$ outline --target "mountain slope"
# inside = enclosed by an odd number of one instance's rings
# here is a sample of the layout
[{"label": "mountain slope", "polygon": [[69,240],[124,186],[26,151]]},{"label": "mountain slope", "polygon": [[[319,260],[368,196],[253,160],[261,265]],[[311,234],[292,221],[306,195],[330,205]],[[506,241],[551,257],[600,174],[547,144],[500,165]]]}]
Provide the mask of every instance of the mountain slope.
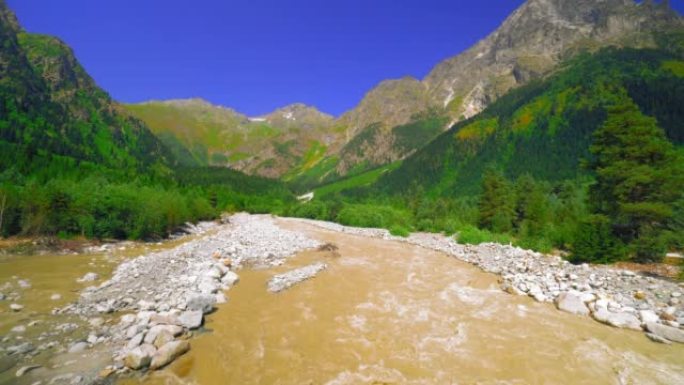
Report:
[{"label": "mountain slope", "polygon": [[262,117],[250,118],[231,109],[213,105],[200,99],[155,101],[125,106],[129,112],[146,122],[156,135],[178,155],[186,165],[201,165],[226,166],[253,174],[271,177],[280,177],[298,167],[303,167],[307,162],[316,161],[330,147],[340,142],[340,134],[331,129],[333,124],[333,117],[320,112],[314,108],[300,104],[296,104],[284,107]]},{"label": "mountain slope", "polygon": [[[290,106],[263,117],[251,120],[231,110],[230,116],[220,122],[212,120],[209,106],[199,111],[179,106],[162,116],[161,112],[145,111],[159,109],[158,103],[129,106],[130,110],[147,122],[166,144],[178,150],[191,153],[194,161],[201,164],[226,165],[249,173],[282,178],[303,189],[355,174],[403,159],[422,147],[457,122],[473,117],[510,90],[553,73],[560,63],[583,52],[594,52],[606,46],[641,48],[654,48],[664,45],[658,39],[668,32],[684,28],[683,19],[664,2],[657,4],[651,1],[636,3],[631,0],[583,0],[572,2],[561,0],[528,0],[504,21],[498,29],[468,50],[439,64],[421,81],[411,77],[384,81],[368,92],[356,107],[336,119],[301,105]],[[308,119],[291,118],[305,113]],[[218,107],[213,111],[219,116],[224,113]]]},{"label": "mountain slope", "polygon": [[594,55],[583,55],[570,61],[561,71],[545,81],[536,82],[507,94],[474,118],[459,123],[412,156],[404,160],[400,168],[382,177],[376,184],[376,189],[392,195],[401,194],[411,188],[419,186],[431,196],[453,196],[474,195],[478,193],[482,176],[489,167],[501,169],[511,179],[528,173],[537,179],[553,181],[576,178],[585,173],[580,162],[588,157],[592,134],[605,120],[606,108],[621,98],[631,98],[645,114],[656,117],[669,139],[680,146],[684,144],[684,129],[681,125],[684,115],[684,56],[676,52],[684,46],[684,35],[680,35],[673,50],[631,49],[606,49]]},{"label": "mountain slope", "polygon": [[0,145],[3,151],[0,160],[5,167],[31,168],[36,156],[47,159],[56,155],[70,158],[78,162],[84,161],[96,163],[120,170],[139,170],[153,167],[159,170],[168,169],[172,162],[168,152],[158,139],[138,120],[131,117],[112,101],[108,94],[99,88],[76,60],[71,49],[54,37],[27,33],[21,30],[14,16],[3,1],[0,5],[0,32],[3,42],[0,52]]},{"label": "mountain slope", "polygon": [[562,61],[586,50],[592,51],[604,46],[633,47],[657,47],[656,36],[662,32],[682,27],[683,19],[664,2],[658,5],[650,1],[639,4],[631,0],[582,0],[578,1],[552,0],[529,0],[505,20],[497,30],[468,50],[437,65],[423,81],[408,78],[383,82],[367,94],[357,107],[343,115],[340,120],[348,128],[347,141],[373,125],[377,130],[372,141],[375,147],[380,143],[379,149],[356,157],[341,156],[336,170],[343,175],[360,163],[366,162],[371,166],[393,161],[410,153],[393,146],[392,128],[415,121],[416,115],[429,109],[448,118],[444,128],[461,120],[472,117],[509,90],[550,73]]}]

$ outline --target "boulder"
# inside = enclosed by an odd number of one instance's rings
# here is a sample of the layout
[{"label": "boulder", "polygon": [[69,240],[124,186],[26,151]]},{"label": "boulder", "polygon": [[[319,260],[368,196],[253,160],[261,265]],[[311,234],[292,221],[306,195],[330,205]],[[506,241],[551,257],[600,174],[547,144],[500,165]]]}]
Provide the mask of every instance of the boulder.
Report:
[{"label": "boulder", "polygon": [[183,331],[183,327],[176,325],[156,325],[149,329],[149,330],[145,336],[144,342],[148,344],[153,344],[156,340],[159,334],[163,332],[167,332],[174,337],[179,336]]},{"label": "boulder", "polygon": [[154,355],[151,362],[150,367],[152,369],[158,369],[163,367],[167,365],[177,358],[185,353],[190,350],[190,345],[187,341],[182,340],[178,341],[173,341],[169,342],[161,347]]},{"label": "boulder", "polygon": [[646,329],[651,333],[655,335],[671,341],[680,343],[684,343],[684,330],[661,324],[653,322],[646,323]]},{"label": "boulder", "polygon": [[654,342],[666,344],[672,344],[672,342],[664,338],[659,336],[652,333],[646,333],[647,338]]},{"label": "boulder", "polygon": [[556,305],[558,309],[567,312],[574,314],[583,315],[589,315],[590,312],[583,300],[581,292],[574,291],[570,291],[561,293],[556,299]]},{"label": "boulder", "polygon": [[10,305],[10,309],[15,312],[19,312],[19,311],[23,310],[24,306],[19,304],[13,303],[11,304]]},{"label": "boulder", "polygon": [[198,310],[194,311],[190,310],[182,313],[178,318],[178,320],[182,326],[190,330],[199,328],[202,324],[203,320],[203,312]]},{"label": "boulder", "polygon": [[639,315],[642,322],[642,324],[653,323],[657,323],[659,319],[658,315],[653,311],[651,310],[641,310],[640,312],[639,310]]},{"label": "boulder", "polygon": [[189,298],[186,306],[187,310],[194,311],[201,311],[205,314],[210,313],[214,308],[215,303],[216,299],[214,295],[204,294],[198,294]]},{"label": "boulder", "polygon": [[604,308],[602,308],[592,313],[592,317],[599,322],[607,324],[616,327],[621,328],[625,328],[635,330],[641,330],[641,322],[634,314],[626,312],[612,312]]},{"label": "boulder", "polygon": [[125,326],[130,325],[134,322],[135,322],[137,318],[135,314],[124,314],[120,319],[120,325]]},{"label": "boulder", "polygon": [[126,346],[127,350],[131,350],[139,346],[140,346],[143,341],[144,337],[144,333],[139,333],[134,336],[134,337],[130,339]]},{"label": "boulder", "polygon": [[154,341],[153,345],[158,349],[170,342],[174,340],[174,336],[168,331],[166,330],[162,330],[162,331],[158,333]]},{"label": "boulder", "polygon": [[59,294],[52,294],[50,298],[53,301],[57,301],[61,299],[63,297]]},{"label": "boulder", "polygon": [[233,286],[239,282],[239,276],[235,273],[231,271],[228,271],[223,277],[221,280],[222,284],[228,287],[232,287]]},{"label": "boulder", "polygon": [[79,341],[81,342],[77,342],[70,346],[68,350],[69,353],[80,353],[84,351],[88,348],[88,344],[83,341]]},{"label": "boulder", "polygon": [[180,325],[180,323],[175,315],[171,314],[164,314],[154,313],[150,318],[150,323],[157,324],[176,325]]},{"label": "boulder", "polygon": [[134,370],[138,370],[149,366],[152,360],[152,356],[156,354],[156,350],[153,346],[148,344],[144,344],[129,351],[125,356],[124,361],[124,365],[129,368]]}]

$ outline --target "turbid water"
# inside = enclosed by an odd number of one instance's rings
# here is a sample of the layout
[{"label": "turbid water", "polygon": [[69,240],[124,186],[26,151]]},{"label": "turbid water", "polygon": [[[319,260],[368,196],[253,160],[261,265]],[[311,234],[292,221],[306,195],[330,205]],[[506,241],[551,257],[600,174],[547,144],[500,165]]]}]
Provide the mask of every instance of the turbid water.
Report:
[{"label": "turbid water", "polygon": [[[85,325],[85,320],[69,315],[53,315],[52,310],[63,306],[76,300],[83,289],[90,285],[97,285],[107,278],[118,264],[127,259],[143,254],[175,247],[182,243],[194,238],[194,236],[188,236],[178,239],[156,244],[132,243],[125,245],[117,245],[101,252],[73,254],[9,255],[0,256],[0,291],[6,295],[17,293],[20,297],[15,300],[6,299],[0,302],[0,335],[8,340],[7,344],[18,344],[28,340],[35,346],[46,342],[53,341],[68,346],[71,341],[85,338],[89,329],[80,326]],[[82,362],[80,355],[57,354],[59,348],[51,348],[37,353],[30,363],[36,364],[66,372],[77,371]],[[21,366],[9,367],[14,361],[15,357],[7,356],[5,352],[0,352],[0,384],[13,384],[29,381],[16,378],[15,371]],[[95,360],[101,361],[103,366],[109,363],[112,358],[108,355],[100,355],[95,351],[90,351],[90,362],[85,365],[90,367]],[[41,334],[54,332],[57,327],[66,324],[75,325],[55,337],[38,338]],[[79,278],[90,272],[96,273],[100,278],[91,282],[78,282]],[[23,310],[15,313],[8,308],[12,302],[24,306]],[[23,325],[27,329],[20,333],[11,331],[12,327]],[[28,282],[30,287],[21,288],[19,284],[19,280]],[[60,299],[52,299],[53,295],[58,295]]]},{"label": "turbid water", "polygon": [[[167,369],[139,378],[124,380],[122,384],[199,384],[203,385],[250,384],[658,384],[684,384],[684,345],[663,345],[650,342],[642,333],[607,327],[587,318],[559,312],[550,304],[538,303],[529,298],[505,294],[498,288],[497,277],[440,253],[401,243],[337,233],[294,222],[280,222],[286,227],[339,247],[339,256],[315,251],[302,253],[277,269],[240,271],[241,283],[228,292],[229,302],[208,318],[206,326],[210,331],[193,339],[191,352],[175,362]],[[275,274],[318,261],[325,261],[330,267],[315,278],[278,294],[267,293],[266,281]]]}]

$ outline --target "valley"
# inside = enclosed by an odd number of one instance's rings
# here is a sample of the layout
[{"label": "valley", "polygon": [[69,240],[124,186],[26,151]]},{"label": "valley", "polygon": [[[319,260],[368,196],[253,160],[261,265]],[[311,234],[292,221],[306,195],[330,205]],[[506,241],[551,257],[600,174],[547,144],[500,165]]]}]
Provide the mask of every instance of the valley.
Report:
[{"label": "valley", "polygon": [[[77,57],[82,55],[59,38],[25,30],[5,0],[0,0],[0,385],[315,384],[441,384],[445,383],[588,384],[684,384],[684,19],[668,0],[527,0],[477,43],[440,61],[422,77],[405,76],[378,82],[350,109],[335,116],[295,100],[268,113],[249,115],[198,96],[124,103],[108,95]],[[153,57],[164,48],[149,46],[151,65],[162,74],[167,66],[192,72],[192,57],[162,64]],[[279,70],[288,57],[264,57],[246,67],[258,75],[262,64]],[[195,36],[189,27],[187,50],[208,48],[200,43],[222,36]],[[290,32],[264,25],[275,41]],[[85,54],[89,68],[99,61]],[[334,65],[366,65],[339,60]]]}]

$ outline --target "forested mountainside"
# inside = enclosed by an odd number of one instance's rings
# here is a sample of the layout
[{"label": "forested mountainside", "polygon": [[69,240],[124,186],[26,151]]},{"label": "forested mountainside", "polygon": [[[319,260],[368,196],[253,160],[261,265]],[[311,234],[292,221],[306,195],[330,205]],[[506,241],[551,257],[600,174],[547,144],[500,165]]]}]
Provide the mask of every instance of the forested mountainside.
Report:
[{"label": "forested mountainside", "polygon": [[295,215],[336,220],[348,224],[392,228],[397,235],[414,229],[437,232],[458,233],[461,241],[477,243],[488,240],[517,243],[523,246],[547,251],[556,248],[571,250],[575,261],[610,262],[627,258],[643,261],[660,259],[667,249],[684,247],[684,194],[684,127],[684,33],[661,35],[663,49],[606,48],[594,54],[582,54],[565,62],[554,75],[511,91],[500,98],[481,113],[456,125],[399,164],[322,187],[320,199],[298,209]]},{"label": "forested mountainside", "polygon": [[606,120],[606,109],[620,98],[627,97],[634,101],[643,113],[656,118],[670,140],[678,145],[684,144],[684,64],[683,57],[677,51],[621,49],[606,49],[594,55],[582,55],[568,62],[563,70],[545,81],[538,81],[509,93],[474,118],[458,123],[427,146],[405,160],[400,168],[380,179],[377,188],[390,193],[400,193],[412,185],[422,186],[432,196],[454,196],[475,195],[480,192],[482,178],[487,168],[493,167],[501,170],[512,180],[526,173],[540,180],[557,181],[577,178],[587,174],[581,163],[588,158],[593,132]]},{"label": "forested mountainside", "polygon": [[102,90],[95,83],[78,63],[69,47],[54,37],[27,33],[21,30],[13,14],[8,10],[3,2],[0,6],[0,25],[3,44],[0,52],[2,60],[0,97],[2,101],[0,117],[0,142],[3,148],[0,158],[3,168],[14,167],[25,171],[35,169],[40,162],[53,163],[68,158],[75,162],[91,162],[122,170],[140,170],[155,166],[160,170],[168,170],[173,161],[163,145],[140,121],[129,116]]},{"label": "forested mountainside", "polygon": [[4,1],[0,0],[0,128],[0,235],[22,234],[81,235],[95,237],[140,238],[163,236],[187,221],[214,217],[224,209],[249,209],[268,211],[292,197],[289,191],[279,183],[252,177],[227,169],[206,169],[196,170],[176,169],[181,160],[191,156],[175,149],[177,157],[139,120],[131,116],[103,90],[99,88],[78,62],[71,49],[57,38],[24,32]]},{"label": "forested mountainside", "polygon": [[[297,117],[297,111],[290,106],[265,117],[252,120],[232,110],[203,103],[179,102],[146,103],[127,107],[136,115],[145,121],[161,139],[178,153],[193,154],[188,160],[205,164],[228,166],[252,174],[282,178],[301,190],[349,176],[403,159],[429,142],[453,124],[472,117],[510,90],[550,74],[563,62],[582,52],[593,52],[607,46],[641,48],[657,48],[660,44],[658,36],[683,27],[682,18],[664,2],[617,0],[568,2],[563,0],[529,0],[505,20],[498,29],[468,50],[440,63],[422,81],[409,77],[384,81],[368,92],[357,106],[336,119],[309,108],[306,117]],[[303,105],[297,110],[308,110]]]},{"label": "forested mountainside", "polygon": [[[658,46],[657,34],[684,26],[682,18],[670,8],[667,1],[656,3],[652,1],[637,3],[631,0],[581,1],[549,0],[528,0],[504,21],[498,29],[468,50],[440,63],[421,81],[409,78],[384,82],[368,93],[358,106],[340,118],[352,137],[372,126],[378,128],[372,136],[366,134],[368,144],[394,142],[392,128],[415,121],[419,114],[432,110],[445,117],[444,129],[461,120],[474,116],[509,90],[549,74],[559,64],[580,52],[593,51],[608,46],[641,48]],[[360,164],[375,166],[397,160],[410,153],[393,146],[385,146],[389,151],[369,152],[360,157],[342,157],[335,170],[342,175]]]}]

